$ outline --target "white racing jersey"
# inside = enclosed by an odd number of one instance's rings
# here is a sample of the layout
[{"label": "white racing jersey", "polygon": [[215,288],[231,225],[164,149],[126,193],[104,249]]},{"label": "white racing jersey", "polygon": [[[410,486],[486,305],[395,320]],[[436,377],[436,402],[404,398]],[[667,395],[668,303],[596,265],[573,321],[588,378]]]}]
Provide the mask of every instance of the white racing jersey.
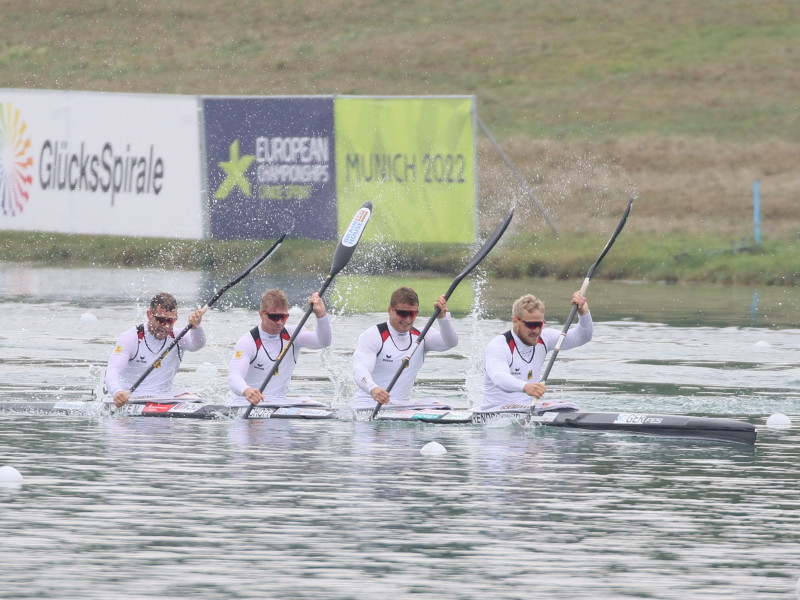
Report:
[{"label": "white racing jersey", "polygon": [[[376,402],[369,392],[376,387],[386,389],[407,356],[411,353],[421,331],[413,327],[409,333],[399,333],[386,322],[369,328],[359,336],[353,358],[353,378],[358,387],[353,406],[354,410],[374,409]],[[445,351],[457,346],[458,337],[449,314],[437,320],[439,327],[439,332],[431,328],[428,332],[406,368],[390,391],[391,399],[387,407],[399,404],[409,404],[414,382],[424,360],[425,355],[429,350]]]},{"label": "white racing jersey", "polygon": [[[139,378],[158,358],[161,354],[175,339],[173,331],[163,340],[159,340],[150,333],[144,324],[128,329],[120,335],[109,359],[105,377],[105,389],[111,397],[119,390],[129,390]],[[193,327],[163,359],[158,367],[153,369],[134,391],[133,397],[148,395],[172,395],[173,380],[179,368],[184,351],[197,351],[205,346],[206,338],[202,327]]]},{"label": "white racing jersey", "polygon": [[[483,401],[477,411],[487,411],[521,409],[528,409],[531,405],[532,398],[522,390],[527,383],[540,381],[540,377],[547,353],[554,348],[561,331],[545,328],[541,332],[539,342],[534,346],[525,345],[511,330],[492,339],[487,346],[484,355]],[[578,325],[568,331],[559,351],[567,350],[584,344],[591,340],[593,329],[591,314],[579,316]]]},{"label": "white racing jersey", "polygon": [[[266,379],[273,370],[275,362],[297,327],[288,325],[279,335],[269,335],[258,326],[242,336],[237,341],[229,367],[228,384],[235,395],[232,404],[250,405],[243,395],[245,390],[250,387],[260,389]],[[297,336],[278,367],[278,374],[273,376],[264,392],[264,402],[273,403],[281,403],[285,400],[291,377],[296,365],[300,347],[319,349],[329,346],[332,340],[330,321],[327,315],[316,320],[316,331],[302,330]]]}]

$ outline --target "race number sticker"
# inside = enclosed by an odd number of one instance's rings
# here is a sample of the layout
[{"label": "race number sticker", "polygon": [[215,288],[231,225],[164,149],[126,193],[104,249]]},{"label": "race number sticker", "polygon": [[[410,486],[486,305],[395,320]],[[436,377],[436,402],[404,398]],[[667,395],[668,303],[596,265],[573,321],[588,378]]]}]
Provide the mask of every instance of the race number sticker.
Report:
[{"label": "race number sticker", "polygon": [[651,416],[639,413],[618,413],[613,424],[657,424],[661,423],[663,419],[661,417]]}]

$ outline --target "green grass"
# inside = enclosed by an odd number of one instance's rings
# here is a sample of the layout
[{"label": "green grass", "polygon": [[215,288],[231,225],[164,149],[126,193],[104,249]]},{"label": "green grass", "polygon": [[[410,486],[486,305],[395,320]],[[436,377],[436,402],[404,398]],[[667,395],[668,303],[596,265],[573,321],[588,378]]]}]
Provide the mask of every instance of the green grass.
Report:
[{"label": "green grass", "polygon": [[[517,181],[485,138],[478,137],[479,223],[485,236],[513,203],[518,207],[510,235],[533,234],[498,251],[497,273],[538,272],[561,276],[585,269],[613,229],[627,198],[638,199],[620,246],[630,257],[624,267],[605,265],[601,271],[639,278],[743,282],[757,278],[786,286],[795,280],[791,261],[800,236],[800,116],[797,41],[800,37],[800,4],[794,0],[665,0],[657,2],[634,0],[552,2],[547,0],[464,1],[459,3],[326,1],[302,4],[266,0],[130,2],[123,0],[6,0],[3,9],[4,32],[0,39],[0,87],[181,94],[276,95],[343,94],[391,95],[476,94],[479,113],[563,233],[557,242]],[[248,243],[223,249],[215,243],[132,244],[131,240],[98,240],[95,259],[119,266],[157,262],[215,267],[231,263],[230,252],[246,252]],[[451,269],[464,254],[459,248],[414,247],[394,256],[390,268]],[[751,233],[753,180],[761,182],[763,247],[756,252],[726,252]],[[81,251],[68,239],[34,243],[29,260],[77,263]],[[304,259],[300,248],[287,243],[295,264],[325,263],[316,252]],[[6,244],[6,260],[15,260],[15,251]]]},{"label": "green grass", "polygon": [[[633,0],[599,3],[586,0],[571,2],[528,1],[436,3],[413,1],[399,3],[319,2],[303,5],[281,3],[275,0],[222,2],[89,0],[73,2],[11,0],[4,9],[5,32],[0,44],[0,86],[215,94],[431,94],[474,93],[479,96],[482,114],[501,136],[521,134],[535,137],[597,138],[638,133],[643,127],[661,134],[712,135],[719,139],[740,141],[775,137],[800,142],[800,113],[790,101],[799,81],[794,49],[800,36],[800,10],[794,0],[751,2],[728,0],[642,2]],[[774,106],[786,104],[788,109],[774,114]]]},{"label": "green grass", "polygon": [[[800,285],[800,244],[787,245],[773,241],[758,246],[742,241],[736,244],[714,236],[654,237],[624,230],[597,271],[595,278],[652,281],[791,286]],[[0,248],[6,261],[34,264],[54,264],[77,267],[154,267],[172,269],[208,270],[230,273],[238,272],[265,250],[271,240],[204,241],[9,232],[0,232]],[[480,266],[485,275],[501,278],[551,277],[558,279],[582,280],[606,244],[608,238],[595,235],[576,236],[567,244],[555,238],[539,238],[528,235],[508,234]],[[362,243],[348,265],[348,273],[388,274],[416,272],[419,276],[452,278],[464,268],[477,250],[471,246],[404,244],[383,245]],[[269,258],[270,270],[277,274],[328,274],[336,244],[329,242],[289,239]]]},{"label": "green grass", "polygon": [[[734,284],[757,284],[791,286],[800,284],[800,244],[788,246],[778,242],[767,242],[755,247],[752,241],[732,244],[727,240],[712,236],[673,236],[657,238],[639,233],[625,231],[618,239],[596,273],[597,278],[673,282],[677,281]],[[607,240],[594,236],[586,236],[567,245],[553,239],[526,239],[518,237],[506,241],[501,249],[487,259],[487,267],[494,276],[514,278],[535,276],[562,279],[582,279],[602,250]]]}]

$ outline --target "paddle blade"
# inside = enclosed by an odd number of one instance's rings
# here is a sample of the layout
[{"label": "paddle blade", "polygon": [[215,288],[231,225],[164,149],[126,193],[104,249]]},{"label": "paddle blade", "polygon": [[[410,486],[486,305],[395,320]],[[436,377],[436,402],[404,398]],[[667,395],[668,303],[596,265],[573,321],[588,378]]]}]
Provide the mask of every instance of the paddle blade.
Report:
[{"label": "paddle blade", "polygon": [[257,258],[243,271],[235,278],[219,289],[212,299],[203,307],[204,311],[209,308],[230,288],[237,284],[242,280],[268,257],[281,246],[287,234],[283,233],[277,241],[267,250],[263,254]]},{"label": "paddle blade", "polygon": [[624,227],[631,211],[634,199],[631,198],[624,213],[612,235],[598,258],[590,268],[585,279],[591,279],[597,267],[609,251]]},{"label": "paddle blade", "polygon": [[490,252],[500,239],[508,227],[513,217],[514,210],[513,208],[499,224],[465,268],[455,279],[445,295],[445,298],[448,299],[457,286]]},{"label": "paddle blade", "polygon": [[330,272],[331,278],[337,274],[349,261],[362,235],[371,216],[372,210],[372,203],[367,200],[358,210],[345,231],[335,252]]}]

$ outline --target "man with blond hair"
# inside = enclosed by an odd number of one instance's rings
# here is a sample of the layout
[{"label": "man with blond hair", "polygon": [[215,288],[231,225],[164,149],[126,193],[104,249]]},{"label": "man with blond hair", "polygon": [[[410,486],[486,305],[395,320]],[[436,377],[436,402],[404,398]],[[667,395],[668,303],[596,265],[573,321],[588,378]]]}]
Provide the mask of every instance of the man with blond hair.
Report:
[{"label": "man with blond hair", "polygon": [[280,364],[278,374],[272,377],[263,394],[259,389],[274,368],[275,363],[294,332],[296,326],[286,325],[289,315],[288,299],[282,291],[272,288],[263,294],[259,312],[261,322],[237,341],[229,367],[229,386],[235,395],[233,404],[256,405],[266,398],[271,403],[283,403],[286,399],[289,383],[298,359],[300,348],[319,349],[329,346],[332,340],[331,328],[325,305],[318,293],[313,293],[308,302],[316,318],[316,327],[314,331],[304,330],[298,333]]},{"label": "man with blond hair", "polygon": [[[477,412],[488,412],[500,410],[526,410],[545,393],[546,387],[539,379],[547,353],[554,348],[561,334],[557,330],[545,328],[545,304],[530,293],[517,299],[512,305],[512,326],[510,330],[492,339],[486,347],[484,358],[483,400]],[[593,323],[586,299],[578,290],[572,297],[572,303],[577,305],[579,318],[577,326],[569,329],[559,350],[567,350],[584,344],[591,340],[593,332]]]}]

